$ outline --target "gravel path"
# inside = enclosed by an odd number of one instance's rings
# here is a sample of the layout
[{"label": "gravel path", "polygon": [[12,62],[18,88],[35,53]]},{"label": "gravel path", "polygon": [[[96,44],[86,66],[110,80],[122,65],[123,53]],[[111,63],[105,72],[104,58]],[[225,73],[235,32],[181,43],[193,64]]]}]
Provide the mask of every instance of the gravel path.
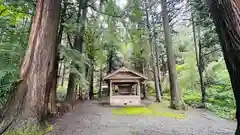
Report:
[{"label": "gravel path", "polygon": [[104,106],[99,105],[92,101],[86,101],[77,105],[75,109],[67,114],[62,118],[57,120],[55,124],[52,132],[46,135],[233,135],[233,132],[236,126],[235,122],[222,119],[206,111],[201,110],[189,109],[187,113],[188,117],[184,119],[176,119],[164,117],[138,116],[116,116],[112,114],[112,108]]}]

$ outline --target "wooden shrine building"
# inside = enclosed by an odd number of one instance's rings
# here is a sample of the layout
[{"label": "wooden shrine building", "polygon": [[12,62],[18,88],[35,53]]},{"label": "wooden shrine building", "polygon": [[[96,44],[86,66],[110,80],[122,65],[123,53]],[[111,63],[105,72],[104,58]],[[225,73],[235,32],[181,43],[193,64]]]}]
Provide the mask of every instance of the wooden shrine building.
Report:
[{"label": "wooden shrine building", "polygon": [[141,95],[140,84],[145,80],[147,80],[147,78],[141,74],[131,70],[124,67],[123,67],[119,69],[107,75],[107,76],[102,79],[108,83],[110,83],[110,88],[109,86],[110,92],[109,99],[110,105],[116,106],[129,105],[138,106],[136,105],[141,105]]}]

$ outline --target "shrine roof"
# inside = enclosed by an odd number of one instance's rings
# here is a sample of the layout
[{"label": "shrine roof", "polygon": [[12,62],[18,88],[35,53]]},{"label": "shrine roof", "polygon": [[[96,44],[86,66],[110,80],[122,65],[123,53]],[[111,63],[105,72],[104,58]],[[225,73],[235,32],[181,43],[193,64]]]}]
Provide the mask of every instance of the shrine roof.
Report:
[{"label": "shrine roof", "polygon": [[126,80],[130,79],[134,79],[137,80],[135,79],[142,80],[147,80],[148,78],[143,75],[142,74],[137,72],[133,70],[131,70],[125,67],[123,67],[109,74],[102,79],[106,81],[107,80],[122,79],[122,80],[126,79]]}]

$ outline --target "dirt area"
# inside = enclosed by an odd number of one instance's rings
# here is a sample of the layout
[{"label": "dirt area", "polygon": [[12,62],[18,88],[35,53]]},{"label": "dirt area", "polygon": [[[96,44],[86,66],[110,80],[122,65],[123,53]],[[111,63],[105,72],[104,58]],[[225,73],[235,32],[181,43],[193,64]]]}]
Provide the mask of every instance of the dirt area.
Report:
[{"label": "dirt area", "polygon": [[107,106],[100,105],[97,101],[85,101],[85,102],[77,104],[76,109],[68,113],[64,116],[58,120],[54,121],[54,128],[52,132],[46,135],[233,135],[236,125],[235,121],[230,121],[220,118],[205,110],[189,109],[186,113],[187,117],[183,119],[175,119],[175,118],[156,116],[158,117],[148,116],[125,116],[115,115],[111,112],[116,108]]}]

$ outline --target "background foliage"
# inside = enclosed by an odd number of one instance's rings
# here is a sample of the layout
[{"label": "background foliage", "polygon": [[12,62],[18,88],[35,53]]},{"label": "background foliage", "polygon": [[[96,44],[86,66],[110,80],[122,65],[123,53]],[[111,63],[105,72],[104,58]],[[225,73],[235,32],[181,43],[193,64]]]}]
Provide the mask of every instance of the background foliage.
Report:
[{"label": "background foliage", "polygon": [[[62,44],[60,49],[60,53],[64,58],[63,62],[67,69],[65,77],[70,72],[78,73],[81,77],[77,83],[84,89],[88,89],[89,79],[84,77],[83,71],[70,64],[72,61],[82,69],[93,61],[94,65],[94,91],[98,90],[100,71],[102,66],[104,76],[107,72],[109,63],[109,53],[113,52],[112,64],[114,69],[118,68],[124,64],[124,65],[137,70],[141,69],[144,62],[144,68],[145,74],[150,80],[147,85],[149,95],[155,95],[150,53],[149,44],[147,43],[148,35],[146,31],[146,16],[143,1],[133,0],[128,1],[124,4],[117,4],[115,0],[110,0],[101,8],[89,8],[85,29],[84,38],[84,52],[80,53],[76,50],[69,47],[68,34],[72,37],[79,26],[76,23],[77,12],[74,4],[68,6],[66,23],[64,23],[64,31]],[[201,101],[201,95],[199,77],[196,64],[195,52],[193,42],[192,29],[183,22],[187,17],[188,23],[190,19],[189,14],[191,11],[196,21],[196,25],[201,29],[199,40],[202,40],[204,56],[203,55],[204,67],[203,75],[207,94],[207,108],[222,117],[232,119],[234,118],[234,114],[235,104],[232,92],[230,81],[220,49],[218,39],[215,32],[215,28],[210,18],[209,13],[200,0],[189,0],[188,3],[183,3],[184,7],[177,7],[175,1],[169,1],[170,17],[174,18],[170,21],[177,64],[178,80],[183,98],[186,103],[192,106],[198,106]],[[4,105],[14,82],[18,79],[20,67],[27,45],[29,28],[31,23],[31,13],[33,13],[34,5],[33,1],[6,1],[0,0],[0,64],[0,109]],[[154,31],[158,32],[156,43],[158,55],[160,67],[163,67],[166,62],[166,51],[164,47],[164,35],[163,37],[161,14],[157,7],[161,4],[157,2],[152,4],[151,10],[149,11],[152,19],[150,32]],[[161,76],[161,82],[165,98],[169,100],[169,83],[168,75]],[[65,99],[68,79],[65,79],[64,85],[57,88],[58,98],[60,101]],[[182,17],[177,17],[180,12]],[[72,38],[70,42],[74,42]]]}]

